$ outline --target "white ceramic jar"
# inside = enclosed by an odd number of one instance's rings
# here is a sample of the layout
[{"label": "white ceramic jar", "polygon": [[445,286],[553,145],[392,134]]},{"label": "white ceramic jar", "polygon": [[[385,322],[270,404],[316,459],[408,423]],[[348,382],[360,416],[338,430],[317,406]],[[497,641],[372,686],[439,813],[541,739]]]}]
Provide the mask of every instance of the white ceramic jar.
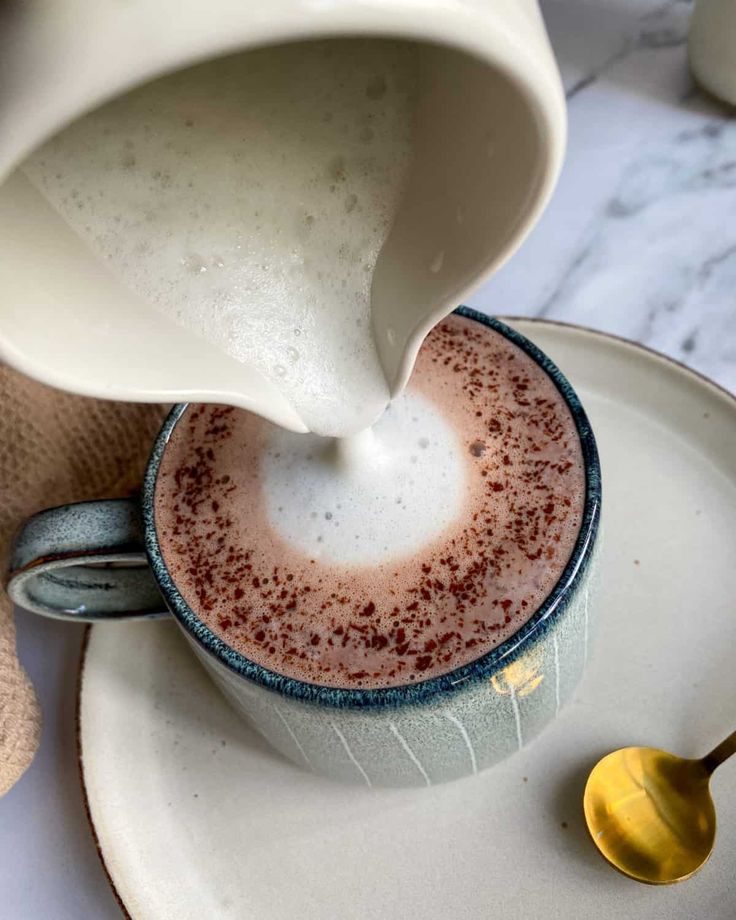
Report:
[{"label": "white ceramic jar", "polygon": [[697,0],[693,13],[688,46],[691,68],[696,79],[704,88],[722,100],[736,105],[736,0]]}]

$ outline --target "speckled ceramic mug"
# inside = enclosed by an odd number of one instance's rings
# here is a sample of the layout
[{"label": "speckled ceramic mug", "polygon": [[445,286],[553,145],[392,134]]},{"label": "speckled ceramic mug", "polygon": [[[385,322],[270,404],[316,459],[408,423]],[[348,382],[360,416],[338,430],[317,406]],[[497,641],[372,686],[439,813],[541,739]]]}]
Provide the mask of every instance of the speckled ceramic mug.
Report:
[{"label": "speckled ceramic mug", "polygon": [[245,658],[207,628],[183,599],[162,558],[154,518],[154,494],[161,461],[169,439],[187,405],[175,406],[159,433],[148,464],[140,500],[104,500],[49,509],[32,517],[19,532],[13,550],[8,590],[15,603],[41,614],[73,620],[101,621],[174,615],[196,654],[227,698],[277,750],[299,765],[333,777],[373,785],[429,785],[480,771],[518,750],[551,721],[574,690],[587,660],[592,611],[589,601],[594,574],[601,501],[600,469],[594,435],[576,394],[556,366],[527,339],[497,321],[461,307],[460,314],[490,326],[521,348],[548,373],[571,410],[581,442],[586,474],[586,495],[581,529],[570,560],[550,595],[524,626],[492,651],[452,672],[410,685],[381,689],[344,689],[320,686],[281,676]]}]

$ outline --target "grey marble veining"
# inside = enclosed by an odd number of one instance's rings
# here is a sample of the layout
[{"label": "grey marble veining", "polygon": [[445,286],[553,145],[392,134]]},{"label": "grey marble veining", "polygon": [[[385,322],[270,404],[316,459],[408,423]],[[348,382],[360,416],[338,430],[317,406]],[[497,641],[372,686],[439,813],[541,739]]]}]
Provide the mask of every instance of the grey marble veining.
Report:
[{"label": "grey marble veining", "polygon": [[548,210],[517,255],[470,299],[471,305],[491,313],[542,316],[599,328],[633,339],[682,360],[736,392],[736,112],[705,96],[694,84],[687,67],[686,42],[691,3],[681,0],[655,4],[644,0],[547,0],[543,8],[569,98],[569,141],[565,168]]}]

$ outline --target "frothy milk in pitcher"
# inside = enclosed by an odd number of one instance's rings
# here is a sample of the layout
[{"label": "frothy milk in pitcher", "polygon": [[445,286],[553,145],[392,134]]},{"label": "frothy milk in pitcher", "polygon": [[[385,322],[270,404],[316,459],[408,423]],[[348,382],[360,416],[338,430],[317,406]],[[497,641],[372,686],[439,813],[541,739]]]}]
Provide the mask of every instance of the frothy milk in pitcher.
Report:
[{"label": "frothy milk in pitcher", "polygon": [[90,113],[45,144],[24,164],[25,174],[113,272],[148,302],[231,356],[257,368],[283,391],[310,430],[320,435],[345,436],[374,423],[390,399],[371,333],[370,300],[372,273],[396,211],[410,160],[412,121],[417,91],[416,47],[400,42],[347,40],[278,46],[210,62],[155,81]]}]

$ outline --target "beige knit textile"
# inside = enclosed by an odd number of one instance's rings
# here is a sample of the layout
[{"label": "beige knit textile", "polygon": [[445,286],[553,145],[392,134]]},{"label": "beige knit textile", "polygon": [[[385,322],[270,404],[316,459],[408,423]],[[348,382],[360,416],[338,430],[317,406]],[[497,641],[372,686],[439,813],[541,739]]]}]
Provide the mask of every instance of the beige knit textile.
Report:
[{"label": "beige knit textile", "polygon": [[[107,402],[68,394],[41,385],[6,367],[0,367],[0,549],[3,574],[7,569],[8,553],[14,531],[30,515],[48,506],[103,497],[122,497],[133,493],[140,486],[145,462],[165,412],[165,406]],[[0,796],[10,789],[31,762],[37,748],[41,729],[41,714],[32,685],[17,658],[12,606],[3,590],[0,597]]]}]

